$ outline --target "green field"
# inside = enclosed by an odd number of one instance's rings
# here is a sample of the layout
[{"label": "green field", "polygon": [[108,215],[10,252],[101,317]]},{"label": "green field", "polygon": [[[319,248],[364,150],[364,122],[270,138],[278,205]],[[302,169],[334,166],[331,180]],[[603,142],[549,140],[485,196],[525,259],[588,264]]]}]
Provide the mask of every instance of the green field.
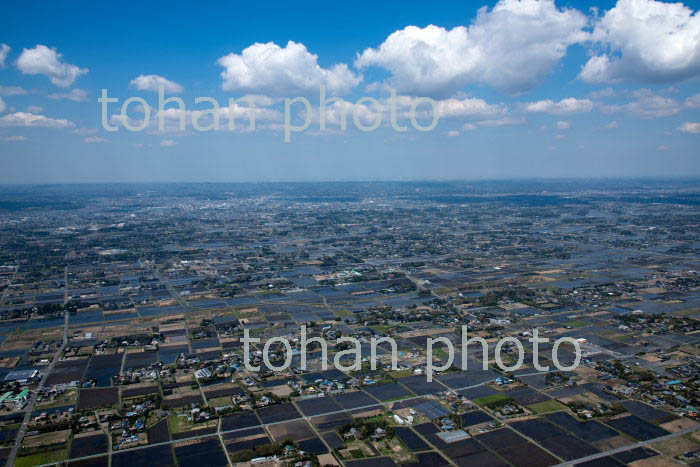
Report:
[{"label": "green field", "polygon": [[15,464],[16,467],[30,467],[64,460],[67,456],[67,449],[60,449],[62,450],[57,450],[39,453],[27,456],[17,458]]},{"label": "green field", "polygon": [[232,406],[233,404],[232,400],[230,396],[225,396],[223,397],[208,399],[208,405],[211,407],[215,407]]},{"label": "green field", "polygon": [[410,369],[406,369],[404,370],[400,370],[389,372],[390,376],[396,379],[413,375],[413,371]]},{"label": "green field", "polygon": [[480,406],[483,406],[496,402],[498,402],[509,398],[505,394],[500,393],[475,399],[471,401]]},{"label": "green field", "polygon": [[534,414],[539,414],[551,412],[566,409],[566,406],[555,400],[551,400],[527,406],[527,408],[536,413]]}]

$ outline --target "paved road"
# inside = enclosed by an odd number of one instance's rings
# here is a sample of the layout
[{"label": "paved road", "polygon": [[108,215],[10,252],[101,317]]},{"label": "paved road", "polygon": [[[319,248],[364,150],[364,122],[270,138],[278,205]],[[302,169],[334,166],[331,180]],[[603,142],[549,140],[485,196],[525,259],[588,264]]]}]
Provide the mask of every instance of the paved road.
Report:
[{"label": "paved road", "polygon": [[695,425],[695,426],[687,428],[678,432],[656,438],[617,448],[584,457],[560,464],[557,467],[569,466],[579,464],[581,463],[598,459],[630,450],[635,448],[644,447],[650,444],[661,442],[687,434],[700,429],[700,425]]},{"label": "paved road", "polygon": [[[64,326],[62,343],[59,349],[55,352],[51,362],[44,373],[39,384],[32,393],[29,401],[26,407],[26,413],[22,424],[17,434],[17,437],[6,463],[6,465],[11,466],[15,465],[15,459],[20,448],[37,401],[38,394],[45,385],[48,376],[53,370],[56,364],[60,358],[67,344],[68,340],[69,314],[66,310],[64,314]],[[67,267],[64,272],[65,287],[64,294],[64,304],[67,303]]]}]

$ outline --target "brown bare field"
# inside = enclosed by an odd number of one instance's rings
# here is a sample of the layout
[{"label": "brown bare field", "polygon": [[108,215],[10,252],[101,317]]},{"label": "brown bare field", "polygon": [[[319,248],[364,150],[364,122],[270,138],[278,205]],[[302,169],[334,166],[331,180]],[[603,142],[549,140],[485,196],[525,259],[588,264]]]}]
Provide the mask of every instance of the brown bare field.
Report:
[{"label": "brown bare field", "polygon": [[328,454],[323,454],[318,456],[319,463],[324,466],[327,465],[331,465],[340,467],[340,464],[331,453],[326,453]]},{"label": "brown bare field", "polygon": [[176,376],[176,382],[180,383],[183,382],[187,382],[194,381],[194,375],[192,374],[182,374],[184,375],[180,375]]},{"label": "brown bare field", "polygon": [[353,418],[365,418],[383,414],[383,409],[379,408],[377,409],[373,409],[360,412],[351,414]]},{"label": "brown bare field", "polygon": [[698,425],[700,427],[697,422],[694,421],[687,418],[679,418],[679,419],[660,425],[662,428],[673,433],[674,432],[680,431],[687,428]]},{"label": "brown bare field", "polygon": [[652,444],[653,448],[669,456],[673,457],[695,449],[697,447],[696,444],[689,440],[679,436],[675,438],[669,439],[658,443]]},{"label": "brown bare field", "polygon": [[697,443],[698,444],[700,444],[700,430],[696,430],[696,431],[690,433],[684,436],[687,438]]},{"label": "brown bare field", "polygon": [[700,355],[700,349],[694,347],[689,345],[683,345],[679,347],[679,350],[685,353],[692,355]]},{"label": "brown bare field", "polygon": [[279,397],[285,397],[292,393],[292,388],[285,384],[286,385],[276,386],[268,389],[271,393]]},{"label": "brown bare field", "polygon": [[234,313],[230,311],[226,310],[228,311],[221,311],[211,312],[211,317],[222,317],[222,316],[234,318],[236,317]]},{"label": "brown bare field", "polygon": [[112,310],[102,311],[105,316],[116,314],[127,313],[136,312],[135,308],[131,308]]},{"label": "brown bare field", "polygon": [[170,399],[175,398],[187,396],[197,395],[201,395],[200,389],[192,389],[189,387],[179,387],[175,389],[174,387],[172,396],[166,396],[166,399]]},{"label": "brown bare field", "polygon": [[96,326],[87,326],[76,328],[71,329],[71,333],[75,335],[83,335],[83,336],[87,333],[92,333],[94,338],[98,338],[104,328],[101,326]]},{"label": "brown bare field", "polygon": [[12,368],[17,365],[21,359],[21,357],[6,357],[8,358],[4,358],[0,359],[0,368]]},{"label": "brown bare field", "polygon": [[27,447],[35,447],[56,444],[63,443],[67,442],[70,436],[71,430],[69,429],[67,430],[57,431],[26,437],[23,442],[23,445]]},{"label": "brown bare field", "polygon": [[183,343],[181,342],[167,342],[163,343],[159,343],[159,348],[162,349],[166,349],[170,347],[178,347],[183,345]]},{"label": "brown bare field", "polygon": [[659,455],[654,457],[649,458],[636,461],[629,464],[628,465],[632,467],[669,467],[671,466],[676,467],[681,464],[677,462],[671,460]]},{"label": "brown bare field", "polygon": [[290,438],[296,441],[299,441],[311,438],[314,436],[313,430],[305,420],[298,420],[269,426],[268,429],[275,441],[279,442],[285,439]]},{"label": "brown bare field", "polygon": [[114,337],[123,336],[129,334],[129,324],[120,324],[114,325],[109,325],[103,326],[100,334],[102,339],[108,339]]},{"label": "brown bare field", "polygon": [[602,451],[604,451],[621,447],[632,444],[636,441],[624,435],[619,435],[592,443],[591,444],[595,447]]},{"label": "brown bare field", "polygon": [[666,289],[659,287],[649,287],[647,288],[638,289],[640,293],[659,294],[662,294],[666,292]]},{"label": "brown bare field", "polygon": [[184,321],[179,321],[181,322],[177,322],[165,324],[161,324],[159,327],[160,332],[172,331],[179,330],[183,330],[185,329],[185,325]]},{"label": "brown bare field", "polygon": [[29,347],[36,341],[38,336],[33,332],[23,332],[19,333],[14,333],[1,345],[2,350],[12,350],[25,349]]}]

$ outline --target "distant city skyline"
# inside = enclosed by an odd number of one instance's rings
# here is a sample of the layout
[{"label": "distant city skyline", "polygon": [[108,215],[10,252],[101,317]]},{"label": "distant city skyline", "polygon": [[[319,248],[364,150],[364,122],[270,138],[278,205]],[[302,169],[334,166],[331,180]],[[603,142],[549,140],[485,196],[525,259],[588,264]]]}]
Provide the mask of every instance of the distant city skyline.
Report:
[{"label": "distant city skyline", "polygon": [[[0,31],[0,183],[75,183],[199,181],[448,180],[573,177],[700,177],[700,15],[697,2],[672,3],[650,0],[571,2],[501,0],[463,3],[359,2],[350,7],[312,2],[303,7],[279,4],[265,12],[248,4],[219,4],[196,10],[183,3],[137,6],[24,2],[5,5]],[[224,106],[230,98],[250,97],[258,109],[255,131],[248,128],[246,110],[241,107],[236,130],[192,131],[192,111],[211,107],[194,99],[210,96]],[[358,131],[349,113],[347,130],[341,131],[338,104],[328,104],[326,130],[319,129],[319,87],[324,85],[329,95],[352,103],[367,95],[383,105],[383,120],[375,132]],[[287,96],[308,98],[314,110],[309,127],[284,143],[284,100]],[[143,132],[126,132],[118,114],[122,101],[135,95],[147,101],[152,119]],[[416,97],[429,97],[437,102],[440,120],[432,131],[416,131],[408,118],[408,101]],[[178,128],[179,115],[172,103],[166,106],[164,131],[158,130],[158,86],[170,97],[180,97],[187,106],[185,131]],[[119,131],[104,131],[98,100],[104,88],[120,102],[110,105],[108,119]],[[389,88],[398,93],[398,124],[409,128],[404,132],[394,131],[388,117]],[[374,122],[373,104],[364,101],[357,118],[366,126]],[[128,115],[137,122],[144,114],[133,104]],[[428,125],[431,117],[418,114],[422,125]]]}]

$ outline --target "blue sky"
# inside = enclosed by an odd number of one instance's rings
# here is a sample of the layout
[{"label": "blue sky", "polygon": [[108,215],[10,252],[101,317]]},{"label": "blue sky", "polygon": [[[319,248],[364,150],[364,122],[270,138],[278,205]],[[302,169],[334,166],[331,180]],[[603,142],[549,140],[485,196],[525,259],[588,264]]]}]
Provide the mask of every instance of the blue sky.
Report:
[{"label": "blue sky", "polygon": [[[214,3],[195,9],[183,2],[163,4],[123,4],[18,2],[6,5],[0,23],[0,114],[0,183],[136,181],[215,181],[555,177],[700,175],[700,17],[697,1],[673,4],[648,0],[624,0],[593,3],[503,0],[496,2],[375,2],[287,4]],[[210,96],[226,107],[228,97],[254,96],[259,111],[255,131],[249,131],[242,116],[235,131],[220,131],[197,132],[191,128],[191,110],[206,109],[207,104],[194,104],[195,97]],[[349,113],[347,131],[338,129],[339,108],[329,108],[328,131],[318,130],[318,86],[351,103],[364,96],[374,97],[384,108],[382,124],[372,133],[357,130]],[[314,108],[310,127],[284,143],[284,97],[307,96]],[[130,96],[140,96],[153,108],[151,125],[141,132],[127,132],[118,116],[121,103]],[[168,116],[164,132],[156,128],[157,82],[165,83],[167,97],[182,97],[188,111],[185,132],[176,129],[177,114]],[[410,128],[407,101],[423,95],[436,101],[440,120],[433,131],[421,132]],[[387,101],[390,87],[399,93],[399,122],[409,125],[406,132],[395,132],[389,123]],[[102,88],[121,101],[109,107],[108,120],[120,129],[110,133],[102,127],[99,98]],[[376,116],[370,105],[358,109],[359,120],[366,123]],[[300,105],[292,114],[292,124],[304,120]],[[143,116],[134,105],[128,115],[136,121]]]}]

